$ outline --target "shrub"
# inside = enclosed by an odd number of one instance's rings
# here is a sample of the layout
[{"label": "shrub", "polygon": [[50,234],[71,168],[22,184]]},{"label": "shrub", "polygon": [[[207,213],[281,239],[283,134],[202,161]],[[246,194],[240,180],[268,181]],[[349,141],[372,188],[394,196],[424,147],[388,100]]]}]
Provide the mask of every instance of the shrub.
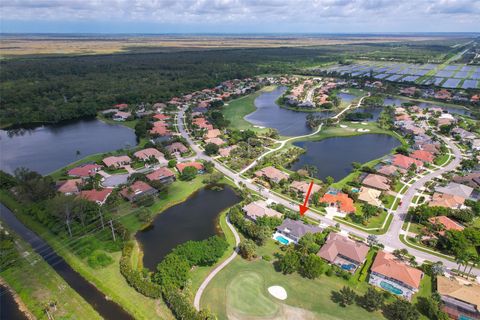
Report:
[{"label": "shrub", "polygon": [[90,267],[94,269],[100,269],[105,267],[113,263],[113,259],[103,251],[95,251],[88,257],[87,261]]}]

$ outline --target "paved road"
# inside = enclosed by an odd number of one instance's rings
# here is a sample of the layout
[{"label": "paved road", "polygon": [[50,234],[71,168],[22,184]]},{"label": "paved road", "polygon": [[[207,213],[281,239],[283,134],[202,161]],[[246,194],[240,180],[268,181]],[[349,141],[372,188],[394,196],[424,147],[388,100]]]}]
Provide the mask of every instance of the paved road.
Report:
[{"label": "paved road", "polygon": [[[461,152],[450,139],[441,138],[451,149],[455,158],[448,165],[424,176],[412,184],[402,198],[402,203],[394,213],[392,222],[387,233],[378,237],[379,241],[385,245],[386,250],[390,250],[407,248],[409,252],[416,257],[418,262],[425,260],[443,262],[444,266],[448,268],[456,268],[456,263],[422,251],[413,248],[406,245],[400,241],[399,235],[403,233],[402,227],[409,207],[417,190],[422,187],[429,181],[445,173],[453,170],[460,164],[461,158]],[[206,155],[192,139],[186,130],[183,122],[185,109],[181,109],[178,114],[177,121],[178,130],[182,136],[186,139],[195,153],[197,158],[208,161],[213,162],[216,169],[231,179],[238,185],[241,183],[246,187],[259,193],[266,198],[274,202],[281,204],[290,209],[297,211],[299,204],[285,199],[264,188],[259,189],[259,186],[244,178],[220,164],[211,157]],[[211,273],[204,282],[195,297],[195,306],[198,310],[201,297],[203,291],[214,276],[230,262],[237,255],[234,252],[225,262],[215,269]],[[307,211],[306,216],[315,220],[324,226],[334,226],[337,222],[311,211]],[[341,231],[364,238],[368,237],[369,233],[345,225],[341,225]],[[332,118],[336,119],[353,105],[351,105]],[[480,270],[474,268],[471,273],[480,276]],[[357,108],[365,97],[362,97],[356,106]],[[299,138],[300,137],[291,137],[288,141]]]}]

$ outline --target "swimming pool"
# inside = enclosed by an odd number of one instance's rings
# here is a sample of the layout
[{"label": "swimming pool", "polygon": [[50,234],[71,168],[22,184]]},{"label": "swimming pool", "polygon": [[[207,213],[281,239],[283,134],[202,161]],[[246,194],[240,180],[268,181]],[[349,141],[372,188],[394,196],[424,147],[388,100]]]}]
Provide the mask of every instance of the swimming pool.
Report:
[{"label": "swimming pool", "polygon": [[380,284],[381,287],[386,290],[394,294],[399,295],[403,294],[403,291],[400,289],[394,286],[387,282],[381,281]]},{"label": "swimming pool", "polygon": [[357,188],[353,188],[352,187],[351,192],[355,193],[359,193],[360,191],[361,190]]},{"label": "swimming pool", "polygon": [[342,264],[341,267],[344,271],[345,270],[349,271],[355,269],[356,266],[353,264]]},{"label": "swimming pool", "polygon": [[277,235],[275,239],[281,243],[285,245],[289,244],[290,241],[286,238],[280,235]]}]

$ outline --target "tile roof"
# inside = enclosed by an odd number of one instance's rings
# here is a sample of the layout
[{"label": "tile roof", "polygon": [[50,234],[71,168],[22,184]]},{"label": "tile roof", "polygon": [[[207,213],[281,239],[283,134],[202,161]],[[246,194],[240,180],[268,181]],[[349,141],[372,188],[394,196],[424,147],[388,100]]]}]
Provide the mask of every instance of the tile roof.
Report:
[{"label": "tile roof", "polygon": [[459,208],[464,203],[465,199],[465,198],[460,197],[453,195],[438,193],[434,193],[432,199],[429,203],[430,208],[431,207],[436,207],[436,206],[440,207],[453,208],[451,209]]},{"label": "tile roof", "polygon": [[336,194],[334,194],[326,193],[320,200],[321,203],[335,204],[341,212],[350,213],[355,213],[356,209],[356,208],[352,199],[346,194],[340,192]]},{"label": "tile roof", "polygon": [[278,182],[284,179],[288,179],[289,175],[286,173],[280,170],[275,168],[275,167],[270,166],[259,170],[254,173],[258,177],[264,176],[276,182]]},{"label": "tile roof", "polygon": [[181,174],[185,168],[188,167],[194,167],[198,170],[203,170],[204,168],[202,164],[198,162],[187,162],[183,163],[178,163],[176,166],[177,169]]},{"label": "tile roof", "polygon": [[390,190],[390,180],[387,178],[383,176],[375,174],[369,174],[363,179],[362,184],[373,188],[386,191],[386,190]]},{"label": "tile roof", "polygon": [[216,137],[217,138],[212,138],[204,140],[206,141],[204,142],[208,144],[210,143],[214,144],[218,146],[220,146],[226,144],[226,142],[220,138]]},{"label": "tile roof", "polygon": [[98,170],[102,168],[103,167],[97,164],[84,164],[86,165],[79,166],[72,169],[68,171],[68,175],[72,176],[87,177],[93,175],[95,175]]},{"label": "tile roof", "polygon": [[437,192],[446,194],[453,195],[466,199],[470,198],[471,195],[474,189],[468,186],[461,184],[453,182],[450,182],[450,183],[443,187],[437,187],[436,190]]},{"label": "tile roof", "polygon": [[445,296],[449,296],[461,301],[468,303],[477,307],[477,310],[480,309],[480,284],[472,282],[466,282],[463,278],[461,282],[455,278],[448,278],[444,276],[437,276],[437,290],[440,295]]},{"label": "tile roof", "polygon": [[381,194],[381,191],[374,189],[362,186],[360,189],[358,196],[358,200],[360,200],[372,205],[377,206],[381,206],[382,204],[381,200],[379,198]]},{"label": "tile roof", "polygon": [[371,271],[399,281],[411,287],[418,289],[423,275],[423,272],[415,268],[411,267],[400,261],[396,257],[389,253],[384,251],[379,251],[376,256],[371,268]]},{"label": "tile roof", "polygon": [[160,167],[162,168],[157,169],[150,173],[146,175],[147,179],[152,180],[159,180],[165,178],[172,177],[176,176],[174,175],[176,174],[169,169],[165,167]]},{"label": "tile roof", "polygon": [[57,191],[66,194],[78,193],[79,191],[79,186],[82,182],[82,179],[69,179],[71,180],[59,181]]},{"label": "tile roof", "polygon": [[331,263],[333,263],[339,254],[350,259],[359,263],[359,264],[363,263],[369,250],[369,248],[366,244],[352,240],[335,232],[331,232],[328,237],[325,243],[317,254],[318,255]]},{"label": "tile roof", "polygon": [[445,228],[445,230],[454,230],[461,231],[465,228],[464,227],[460,225],[460,224],[446,216],[435,216],[437,217],[432,217],[428,219],[429,222],[433,224],[442,224]]},{"label": "tile roof", "polygon": [[211,129],[213,130],[208,130],[206,134],[205,133],[205,137],[206,139],[215,138],[221,135],[221,131],[218,129]]},{"label": "tile roof", "polygon": [[392,165],[405,169],[409,169],[412,164],[414,164],[418,167],[423,167],[423,163],[420,161],[407,156],[405,156],[401,154],[396,154],[393,159]]},{"label": "tile roof", "polygon": [[130,157],[124,155],[122,156],[113,156],[107,157],[103,159],[103,162],[107,167],[119,165],[125,163],[130,163],[131,161]]},{"label": "tile roof", "polygon": [[147,160],[152,157],[159,159],[164,158],[164,157],[163,153],[158,150],[154,148],[147,148],[138,151],[134,153],[134,156],[138,158],[143,160]]},{"label": "tile roof", "polygon": [[304,223],[303,221],[297,220],[292,220],[288,218],[286,219],[285,219],[281,225],[277,227],[277,231],[278,230],[286,234],[291,234],[299,239],[307,233],[317,233],[322,232],[322,228]]},{"label": "tile roof", "polygon": [[415,159],[419,160],[423,162],[431,163],[433,162],[435,157],[434,156],[433,154],[427,151],[423,150],[416,150],[410,154],[411,157]]},{"label": "tile roof", "polygon": [[141,181],[136,181],[131,185],[124,188],[120,191],[120,193],[123,197],[127,198],[131,198],[132,195],[135,195],[144,193],[154,189],[154,188],[145,182]]},{"label": "tile roof", "polygon": [[259,217],[267,216],[268,217],[279,217],[279,219],[282,215],[281,213],[273,209],[267,207],[267,203],[264,201],[259,201],[261,200],[253,202],[252,202],[246,205],[242,208],[246,215],[252,219],[255,220]]},{"label": "tile roof", "polygon": [[[290,186],[292,188],[304,194],[306,194],[307,193],[309,188],[310,182],[304,181],[293,181]],[[311,192],[312,194],[318,192],[321,188],[320,186],[314,183],[312,186],[312,190]]]},{"label": "tile roof", "polygon": [[112,193],[113,189],[114,188],[105,188],[101,190],[94,190],[96,189],[90,190],[84,190],[80,192],[79,196],[90,201],[99,202],[97,203],[103,204],[111,193]]}]

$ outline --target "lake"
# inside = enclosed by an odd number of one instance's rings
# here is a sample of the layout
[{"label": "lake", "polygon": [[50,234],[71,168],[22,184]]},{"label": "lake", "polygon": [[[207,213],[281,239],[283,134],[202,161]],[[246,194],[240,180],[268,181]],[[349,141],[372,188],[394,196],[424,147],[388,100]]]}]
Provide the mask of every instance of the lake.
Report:
[{"label": "lake", "polygon": [[158,263],[178,245],[191,240],[197,241],[206,239],[218,233],[217,220],[220,213],[227,208],[239,203],[241,199],[230,187],[225,186],[223,190],[218,191],[207,189],[201,189],[185,201],[179,204],[169,208],[157,216],[149,227],[137,233],[136,238],[139,242],[143,250],[144,255],[143,258],[144,266],[151,270],[155,270]]},{"label": "lake", "polygon": [[383,107],[379,107],[363,106],[365,107],[360,107],[353,109],[349,110],[349,113],[368,113],[372,115],[372,117],[367,119],[362,119],[361,121],[367,122],[370,121],[377,121],[380,115],[383,110]]},{"label": "lake", "polygon": [[333,115],[334,113],[329,111],[309,113],[281,108],[276,102],[277,99],[283,95],[287,88],[281,85],[272,91],[262,93],[255,99],[254,103],[257,109],[253,112],[245,116],[246,120],[255,125],[263,127],[278,129],[279,134],[285,136],[295,136],[309,134],[313,130],[306,125],[306,116],[309,114],[313,114],[317,116],[326,117]]},{"label": "lake", "polygon": [[385,98],[384,101],[384,105],[392,105],[401,106],[402,103],[410,102],[414,103],[421,108],[426,108],[439,107],[441,108],[449,113],[463,115],[469,115],[470,113],[468,109],[459,107],[443,106],[438,104],[427,102],[420,102],[407,99],[397,98]]},{"label": "lake", "polygon": [[366,163],[372,160],[377,159],[387,154],[394,148],[400,145],[400,142],[392,136],[381,134],[363,134],[365,135],[346,137],[335,137],[317,141],[307,141],[295,142],[294,145],[305,149],[308,151],[301,155],[298,160],[292,164],[291,169],[296,170],[301,169],[305,164],[314,165],[318,168],[317,178],[323,180],[328,176],[333,177],[337,182],[349,174],[352,170],[352,162]]},{"label": "lake", "polygon": [[19,167],[25,167],[43,174],[48,174],[73,162],[92,154],[114,151],[122,148],[135,146],[137,143],[134,131],[122,125],[108,124],[96,119],[83,120],[65,124],[43,126],[33,129],[0,130],[0,169],[10,173]]}]

